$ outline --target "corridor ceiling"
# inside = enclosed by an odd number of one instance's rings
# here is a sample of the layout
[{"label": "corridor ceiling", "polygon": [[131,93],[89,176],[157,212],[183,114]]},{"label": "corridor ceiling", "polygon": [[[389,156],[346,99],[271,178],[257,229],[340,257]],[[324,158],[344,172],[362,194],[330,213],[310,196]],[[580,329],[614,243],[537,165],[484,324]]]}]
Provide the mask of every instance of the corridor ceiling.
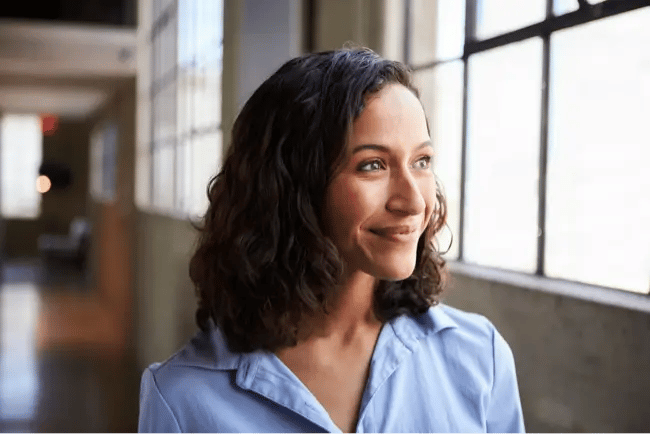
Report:
[{"label": "corridor ceiling", "polygon": [[136,30],[132,28],[102,25],[42,22],[38,21],[1,19],[0,24],[0,113],[50,113],[70,119],[82,119],[88,117],[106,101],[121,82],[136,76]]}]

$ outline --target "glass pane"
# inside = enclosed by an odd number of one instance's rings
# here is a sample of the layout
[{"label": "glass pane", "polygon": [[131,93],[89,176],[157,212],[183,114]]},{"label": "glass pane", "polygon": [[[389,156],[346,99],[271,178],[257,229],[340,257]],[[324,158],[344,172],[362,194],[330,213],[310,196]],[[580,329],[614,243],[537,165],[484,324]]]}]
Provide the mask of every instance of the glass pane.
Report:
[{"label": "glass pane", "polygon": [[150,190],[151,186],[151,160],[149,152],[145,151],[141,151],[136,154],[135,190],[135,197],[136,205],[142,209],[148,208],[151,204]]},{"label": "glass pane", "polygon": [[499,35],[516,29],[525,27],[544,20],[546,16],[546,0],[479,0],[476,5],[477,11],[476,35],[478,39],[484,39]]},{"label": "glass pane", "polygon": [[410,55],[409,63],[416,65],[436,60],[443,60],[454,59],[462,56],[464,46],[465,24],[465,2],[457,0],[413,0],[411,4],[410,22],[411,26]]},{"label": "glass pane", "polygon": [[650,135],[647,124],[650,117],[650,37],[650,8],[645,8],[553,34],[551,42],[551,110],[550,115],[546,255],[546,275],[646,293],[650,290],[650,178],[648,170]]},{"label": "glass pane", "polygon": [[467,158],[464,247],[465,259],[469,262],[533,273],[536,268],[539,148],[542,69],[542,42],[539,37],[472,56],[469,63]]},{"label": "glass pane", "polygon": [[153,183],[154,206],[162,210],[172,210],[174,203],[174,150],[173,143],[167,143],[154,150],[153,157],[154,176]]},{"label": "glass pane", "polygon": [[89,190],[93,199],[101,200],[102,196],[103,169],[102,165],[103,159],[103,143],[104,139],[103,132],[103,124],[99,124],[94,127],[90,135],[89,164]]},{"label": "glass pane", "polygon": [[176,86],[174,82],[170,83],[154,96],[154,141],[166,140],[175,136],[176,130],[176,126],[175,122],[176,118]]},{"label": "glass pane", "polygon": [[205,105],[208,101],[206,78],[204,74],[204,69],[194,71],[192,87],[192,124],[193,128],[197,129],[205,127],[206,110]]},{"label": "glass pane", "polygon": [[191,68],[194,63],[194,58],[196,39],[196,4],[195,0],[181,0],[178,5],[178,62],[180,68]]},{"label": "glass pane", "polygon": [[206,188],[210,179],[216,174],[221,165],[222,139],[220,130],[218,132],[205,135],[198,138],[192,143],[192,169],[190,173],[192,186],[192,201],[189,208],[190,214],[194,216],[201,216],[206,212],[208,204],[206,193]]},{"label": "glass pane", "polygon": [[152,101],[150,95],[149,89],[138,92],[137,96],[136,125],[136,148],[140,150],[145,150],[149,148],[152,139],[151,134],[152,110]]},{"label": "glass pane", "polygon": [[191,83],[192,77],[188,74],[186,70],[179,70],[179,74],[177,78],[177,137],[185,137],[189,136],[192,126],[192,104]]},{"label": "glass pane", "polygon": [[[580,8],[577,0],[554,0],[553,11],[555,15],[561,15],[567,13],[576,11]],[[601,3],[606,0],[587,0],[588,3],[593,4]]]},{"label": "glass pane", "polygon": [[0,192],[1,196],[0,209],[3,216],[7,218],[36,218],[40,214],[41,196],[37,190],[37,180],[42,157],[42,149],[43,139],[41,121],[39,115],[6,115],[0,119]]},{"label": "glass pane", "polygon": [[202,68],[197,74],[195,78],[194,99],[193,104],[194,114],[193,120],[195,128],[204,129],[210,127],[214,128],[219,125],[221,117],[221,75],[216,71],[212,71]]},{"label": "glass pane", "polygon": [[197,7],[198,17],[196,41],[198,66],[203,66],[220,57],[219,53],[223,36],[222,19],[222,1],[218,0],[199,0]]},{"label": "glass pane", "polygon": [[116,123],[112,122],[108,122],[103,129],[103,147],[102,170],[102,198],[107,201],[114,200],[116,191],[117,158],[118,146],[118,129]]},{"label": "glass pane", "polygon": [[153,38],[153,54],[154,68],[153,66],[154,72],[153,77],[154,81],[153,84],[156,85],[159,83],[162,75],[162,70],[163,68],[161,62],[162,41],[160,32]]},{"label": "glass pane", "polygon": [[161,74],[163,77],[167,75],[175,68],[177,59],[176,58],[176,49],[177,51],[176,42],[176,20],[170,20],[160,34],[161,44],[160,62],[161,66]]},{"label": "glass pane", "polygon": [[191,166],[190,139],[184,139],[179,142],[179,145],[176,150],[176,189],[177,193],[176,200],[176,209],[186,211],[191,197],[191,179],[188,177],[191,172]]},{"label": "glass pane", "polygon": [[560,15],[578,10],[579,5],[577,0],[554,0],[553,11],[555,15]]},{"label": "glass pane", "polygon": [[450,260],[458,257],[458,242],[460,207],[460,188],[462,128],[463,68],[463,61],[456,61],[451,63],[441,65],[435,68],[416,72],[415,77],[421,93],[421,99],[429,120],[430,129],[435,152],[434,169],[437,176],[442,185],[448,205],[448,224],[449,228],[445,228],[438,237],[439,247],[445,251],[451,243],[451,247],[445,257]]}]

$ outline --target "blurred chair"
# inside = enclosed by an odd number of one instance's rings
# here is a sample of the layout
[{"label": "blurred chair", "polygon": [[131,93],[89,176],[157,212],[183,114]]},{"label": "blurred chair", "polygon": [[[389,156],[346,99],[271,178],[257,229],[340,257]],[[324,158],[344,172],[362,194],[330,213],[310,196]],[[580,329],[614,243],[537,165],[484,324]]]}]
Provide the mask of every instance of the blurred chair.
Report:
[{"label": "blurred chair", "polygon": [[51,234],[40,234],[37,240],[37,248],[40,256],[44,259],[46,263],[52,260],[67,261],[73,262],[79,269],[84,268],[87,258],[90,242],[91,225],[85,217],[74,217],[70,224],[69,232],[67,235]]}]

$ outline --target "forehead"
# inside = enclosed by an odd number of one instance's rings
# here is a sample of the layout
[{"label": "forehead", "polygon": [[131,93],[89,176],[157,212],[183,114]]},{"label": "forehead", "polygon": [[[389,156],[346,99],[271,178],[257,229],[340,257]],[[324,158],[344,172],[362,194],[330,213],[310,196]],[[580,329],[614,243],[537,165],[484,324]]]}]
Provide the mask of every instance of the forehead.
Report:
[{"label": "forehead", "polygon": [[350,139],[350,145],[366,143],[389,145],[411,145],[421,143],[429,139],[425,115],[421,103],[412,91],[400,84],[389,84],[368,98],[365,108],[353,124]]}]

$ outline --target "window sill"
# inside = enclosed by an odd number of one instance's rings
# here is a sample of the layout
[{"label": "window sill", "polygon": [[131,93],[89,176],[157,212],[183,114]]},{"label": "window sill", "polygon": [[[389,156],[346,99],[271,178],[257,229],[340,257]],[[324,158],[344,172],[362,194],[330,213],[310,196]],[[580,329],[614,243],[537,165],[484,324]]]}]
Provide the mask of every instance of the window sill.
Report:
[{"label": "window sill", "polygon": [[527,289],[545,292],[616,307],[620,307],[641,312],[650,313],[650,296],[642,294],[581,283],[555,279],[505,270],[448,260],[447,264],[450,271],[458,275],[520,287]]}]

